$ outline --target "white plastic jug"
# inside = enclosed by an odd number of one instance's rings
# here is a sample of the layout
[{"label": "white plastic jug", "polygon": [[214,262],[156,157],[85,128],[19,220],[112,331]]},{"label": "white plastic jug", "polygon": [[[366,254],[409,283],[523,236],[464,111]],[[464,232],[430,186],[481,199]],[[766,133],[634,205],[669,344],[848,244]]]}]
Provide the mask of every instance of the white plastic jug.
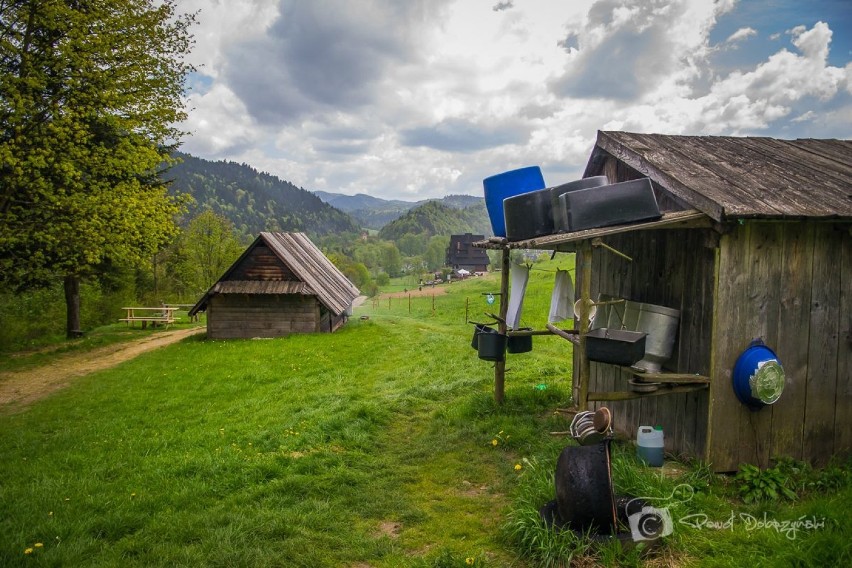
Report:
[{"label": "white plastic jug", "polygon": [[658,425],[654,427],[646,426],[639,426],[637,436],[637,456],[648,465],[654,467],[660,467],[663,465],[664,453],[664,433],[662,427]]}]

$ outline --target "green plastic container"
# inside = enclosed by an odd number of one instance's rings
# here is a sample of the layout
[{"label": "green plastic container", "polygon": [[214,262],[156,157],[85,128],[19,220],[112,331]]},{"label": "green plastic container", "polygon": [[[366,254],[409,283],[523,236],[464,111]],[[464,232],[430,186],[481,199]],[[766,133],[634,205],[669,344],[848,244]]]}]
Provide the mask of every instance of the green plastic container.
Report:
[{"label": "green plastic container", "polygon": [[647,465],[653,467],[662,467],[664,459],[664,433],[661,425],[653,427],[647,426],[640,426],[637,433],[637,456]]}]

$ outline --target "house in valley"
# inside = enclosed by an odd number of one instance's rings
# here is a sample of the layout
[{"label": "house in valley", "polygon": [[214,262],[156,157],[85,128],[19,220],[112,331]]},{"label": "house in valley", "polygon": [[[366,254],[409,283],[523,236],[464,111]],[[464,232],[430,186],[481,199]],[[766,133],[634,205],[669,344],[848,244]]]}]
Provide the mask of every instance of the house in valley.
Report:
[{"label": "house in valley", "polygon": [[470,233],[460,235],[451,235],[450,242],[446,254],[446,265],[456,271],[464,269],[471,273],[476,272],[486,272],[490,261],[486,251],[480,248],[473,247],[473,243],[480,241],[485,237],[482,235],[474,235]]}]

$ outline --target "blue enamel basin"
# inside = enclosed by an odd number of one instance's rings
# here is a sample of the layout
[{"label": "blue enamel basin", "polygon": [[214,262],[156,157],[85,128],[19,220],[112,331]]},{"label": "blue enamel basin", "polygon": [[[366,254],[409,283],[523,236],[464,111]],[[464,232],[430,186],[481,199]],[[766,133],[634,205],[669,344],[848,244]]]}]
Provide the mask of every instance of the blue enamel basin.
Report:
[{"label": "blue enamel basin", "polygon": [[744,404],[755,410],[774,403],[779,399],[783,391],[785,379],[785,374],[782,366],[775,353],[759,339],[751,342],[747,348],[738,358],[733,368],[733,388],[738,399]]}]

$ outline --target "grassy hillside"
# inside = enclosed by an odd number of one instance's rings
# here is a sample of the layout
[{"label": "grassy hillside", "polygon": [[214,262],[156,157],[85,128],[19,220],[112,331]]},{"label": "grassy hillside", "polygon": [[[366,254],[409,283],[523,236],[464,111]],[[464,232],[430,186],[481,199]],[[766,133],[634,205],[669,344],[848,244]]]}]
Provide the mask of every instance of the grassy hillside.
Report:
[{"label": "grassy hillside", "polygon": [[[637,548],[621,552],[614,545],[594,546],[570,533],[557,534],[543,527],[536,511],[553,496],[553,464],[568,439],[548,433],[567,430],[567,419],[553,410],[570,404],[570,344],[556,337],[536,337],[532,353],[509,356],[505,405],[493,404],[493,369],[470,349],[471,326],[463,321],[466,305],[472,319],[487,319],[483,293],[497,291],[497,276],[450,284],[448,294],[368,302],[340,332],[260,341],[189,340],[90,376],[19,414],[0,411],[0,566],[241,566],[368,567],[529,566],[592,565],[704,566],[847,565],[849,560],[850,492],[847,475],[829,494],[814,490],[796,504],[743,505],[729,481],[710,474],[701,465],[678,465],[665,476],[637,465],[629,443],[616,444],[613,473],[618,490],[655,497],[669,495],[677,484],[686,483],[698,491],[694,499],[671,509],[676,517],[702,513],[712,520],[743,512],[783,519],[815,514],[830,520],[819,530],[800,530],[793,539],[770,529],[702,530],[681,526],[645,561]],[[544,324],[553,273],[536,270],[532,272],[523,323],[539,328]]]},{"label": "grassy hillside", "polygon": [[454,234],[472,233],[491,235],[491,227],[484,204],[463,209],[457,209],[449,207],[438,202],[428,202],[422,205],[410,210],[399,218],[384,226],[379,233],[380,238],[396,241],[406,234],[433,236],[437,235],[448,236]]},{"label": "grassy hillside", "polygon": [[410,210],[434,201],[452,209],[465,209],[471,207],[484,208],[484,198],[467,195],[449,195],[439,199],[433,199],[413,202],[398,200],[387,200],[370,196],[365,194],[359,194],[351,196],[320,191],[313,192],[325,202],[347,213],[360,222],[363,227],[377,230],[397,219]]}]

